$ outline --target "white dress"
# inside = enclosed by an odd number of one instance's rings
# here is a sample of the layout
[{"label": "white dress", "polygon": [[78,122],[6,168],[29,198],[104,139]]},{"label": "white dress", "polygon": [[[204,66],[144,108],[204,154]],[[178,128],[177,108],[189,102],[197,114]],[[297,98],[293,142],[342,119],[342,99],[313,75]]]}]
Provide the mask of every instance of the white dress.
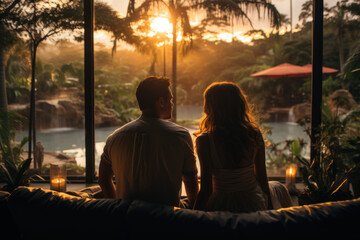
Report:
[{"label": "white dress", "polygon": [[[254,168],[254,158],[250,166],[233,169],[224,169],[222,167],[217,154],[213,138],[210,133],[209,136],[211,147],[211,154],[213,169],[212,178],[213,190],[206,206],[206,210],[211,211],[249,212],[264,210],[268,210],[268,204],[266,193],[265,195],[256,179]],[[291,206],[291,201],[290,196],[285,186],[278,182],[269,182],[270,194],[275,209],[282,207],[286,207]],[[278,200],[279,193],[284,199],[281,201]]]}]

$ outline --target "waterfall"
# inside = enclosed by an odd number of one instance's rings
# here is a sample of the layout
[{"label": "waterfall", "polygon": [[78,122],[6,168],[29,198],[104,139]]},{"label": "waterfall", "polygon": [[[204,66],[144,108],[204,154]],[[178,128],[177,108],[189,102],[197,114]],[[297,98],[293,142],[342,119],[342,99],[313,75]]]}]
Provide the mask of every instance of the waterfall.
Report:
[{"label": "waterfall", "polygon": [[294,113],[293,108],[290,108],[288,115],[288,122],[296,122],[296,118]]}]

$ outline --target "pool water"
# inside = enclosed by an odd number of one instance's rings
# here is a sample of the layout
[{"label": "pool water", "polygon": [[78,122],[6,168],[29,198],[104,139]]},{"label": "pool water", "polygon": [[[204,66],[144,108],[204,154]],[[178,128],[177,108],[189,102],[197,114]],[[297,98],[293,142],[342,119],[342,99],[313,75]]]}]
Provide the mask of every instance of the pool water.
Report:
[{"label": "pool water", "polygon": [[[37,141],[41,141],[44,146],[45,150],[60,152],[69,155],[74,156],[78,164],[79,165],[85,167],[85,133],[84,129],[66,128],[59,128],[57,129],[51,129],[39,131],[37,133]],[[291,122],[268,122],[263,125],[271,128],[271,134],[267,135],[268,139],[274,142],[278,142],[289,139],[303,138],[308,142],[308,137],[301,127],[295,123]],[[98,166],[106,139],[112,132],[119,127],[107,127],[105,128],[96,128],[95,133],[95,145],[96,167]],[[17,134],[17,141],[19,141],[29,133],[26,131],[22,131]],[[191,134],[197,129],[193,128],[188,128]],[[27,150],[27,145],[23,147]]]}]

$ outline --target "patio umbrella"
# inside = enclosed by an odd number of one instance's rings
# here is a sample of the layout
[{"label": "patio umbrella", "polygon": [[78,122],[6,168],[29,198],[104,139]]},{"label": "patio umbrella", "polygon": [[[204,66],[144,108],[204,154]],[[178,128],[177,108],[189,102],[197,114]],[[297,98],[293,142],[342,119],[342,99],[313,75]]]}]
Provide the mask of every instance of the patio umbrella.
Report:
[{"label": "patio umbrella", "polygon": [[257,77],[278,78],[283,78],[290,77],[288,78],[295,77],[305,77],[310,75],[311,73],[311,69],[305,68],[301,66],[291,64],[287,63],[283,63],[274,67],[264,70],[250,75],[253,77]]},{"label": "patio umbrella", "polygon": [[[325,67],[323,66],[322,70],[323,74],[330,73],[335,73],[339,71],[336,69]],[[310,72],[311,75],[312,69],[312,64],[308,64],[301,67],[308,69]]]}]

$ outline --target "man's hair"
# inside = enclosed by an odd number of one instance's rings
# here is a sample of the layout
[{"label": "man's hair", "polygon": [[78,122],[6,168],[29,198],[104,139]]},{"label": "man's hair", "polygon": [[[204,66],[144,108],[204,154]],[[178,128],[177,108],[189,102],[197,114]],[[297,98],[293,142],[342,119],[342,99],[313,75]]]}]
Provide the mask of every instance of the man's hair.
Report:
[{"label": "man's hair", "polygon": [[156,101],[161,97],[167,98],[168,97],[168,89],[171,84],[169,79],[166,77],[161,77],[151,76],[142,80],[139,84],[136,91],[136,96],[140,110],[150,109],[154,108]]}]

